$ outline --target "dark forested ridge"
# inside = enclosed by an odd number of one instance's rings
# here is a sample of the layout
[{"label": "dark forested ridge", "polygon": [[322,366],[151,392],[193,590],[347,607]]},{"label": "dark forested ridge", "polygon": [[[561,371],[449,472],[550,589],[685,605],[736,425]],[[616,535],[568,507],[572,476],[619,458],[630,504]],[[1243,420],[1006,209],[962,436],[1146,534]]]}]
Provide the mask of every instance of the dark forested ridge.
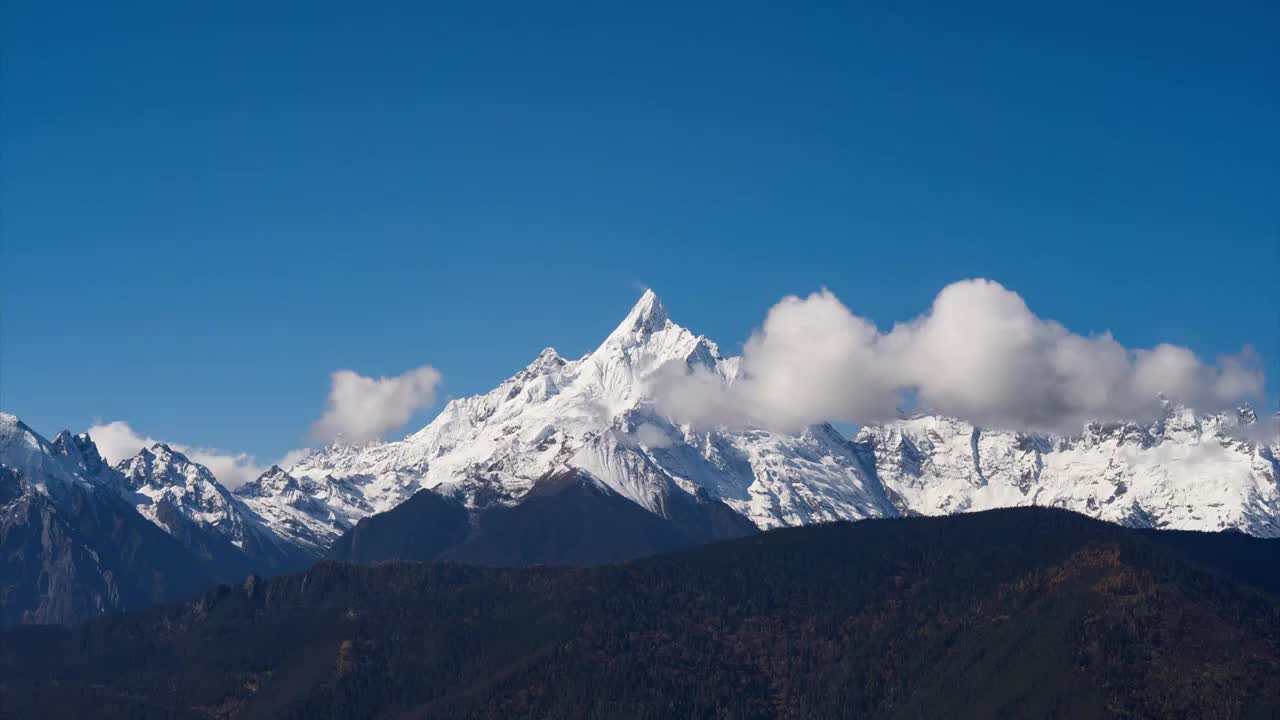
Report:
[{"label": "dark forested ridge", "polygon": [[777,531],[626,564],[588,568],[495,569],[447,563],[388,563],[366,566],[327,562],[296,575],[221,587],[182,605],[104,618],[77,628],[26,627],[0,635],[0,711],[5,717],[326,718],[377,717],[821,718],[844,717],[1275,717],[1280,711],[1280,602],[1271,583],[1278,544],[1236,535],[1142,533],[1047,509],[1015,509],[949,517],[870,521]]}]

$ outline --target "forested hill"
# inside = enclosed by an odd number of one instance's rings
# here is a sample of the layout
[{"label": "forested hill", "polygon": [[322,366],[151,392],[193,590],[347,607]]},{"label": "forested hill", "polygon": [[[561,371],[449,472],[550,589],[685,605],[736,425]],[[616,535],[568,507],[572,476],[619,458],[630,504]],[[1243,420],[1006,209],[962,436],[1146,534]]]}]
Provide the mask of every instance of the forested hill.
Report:
[{"label": "forested hill", "polygon": [[5,717],[324,718],[377,717],[546,718],[1121,717],[1271,717],[1280,712],[1280,601],[1270,576],[1280,550],[1274,542],[1233,535],[1143,533],[1052,509],[1014,509],[948,517],[864,521],[782,530],[622,565],[582,569],[492,569],[445,563],[389,563],[370,566],[323,563],[301,574],[219,588],[182,605],[104,618],[78,628],[27,627],[0,636],[0,715]]}]

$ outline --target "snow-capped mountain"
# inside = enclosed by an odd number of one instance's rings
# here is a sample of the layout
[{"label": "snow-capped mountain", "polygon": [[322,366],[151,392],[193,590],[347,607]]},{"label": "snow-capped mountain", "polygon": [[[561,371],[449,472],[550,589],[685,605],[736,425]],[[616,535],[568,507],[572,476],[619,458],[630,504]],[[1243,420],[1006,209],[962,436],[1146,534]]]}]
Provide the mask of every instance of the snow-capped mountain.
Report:
[{"label": "snow-capped mountain", "polygon": [[61,431],[51,443],[12,415],[0,413],[0,580],[0,625],[25,622],[73,622],[108,610],[143,606],[188,595],[216,581],[236,581],[251,573],[277,573],[300,569],[314,561],[318,553],[277,537],[256,514],[218,482],[209,470],[164,444],[156,444],[111,468],[88,435]]},{"label": "snow-capped mountain", "polygon": [[181,598],[206,586],[211,580],[205,569],[180,543],[138,514],[114,487],[95,483],[81,473],[100,458],[91,444],[82,447],[68,434],[60,435],[58,443],[51,443],[10,414],[0,413],[0,550],[0,625],[36,622],[74,622],[111,610],[146,606],[156,602]]},{"label": "snow-capped mountain", "polygon": [[1061,507],[1129,526],[1208,531],[1236,529],[1263,537],[1280,537],[1280,468],[1277,446],[1241,440],[1241,427],[1257,422],[1252,410],[1244,407],[1234,415],[1198,415],[1186,408],[1169,405],[1163,418],[1153,423],[1089,424],[1078,436],[1058,437],[983,430],[953,419],[923,416],[861,430],[857,439],[873,447],[879,479],[891,490],[900,511],[933,515],[1025,505]]},{"label": "snow-capped mountain", "polygon": [[314,478],[304,475],[298,478],[277,466],[273,466],[260,477],[234,490],[238,499],[253,509],[278,535],[311,552],[323,553],[335,538],[352,527],[360,519],[379,511],[365,498],[359,476],[337,479],[329,475]]},{"label": "snow-capped mountain", "polygon": [[[309,558],[294,545],[283,541],[268,529],[258,516],[220,483],[206,467],[192,461],[182,453],[163,443],[157,443],[116,465],[110,472],[100,469],[97,477],[100,482],[117,487],[142,515],[175,537],[182,539],[194,532],[199,535],[211,533],[227,541],[247,557],[261,571],[269,572],[304,566]],[[81,435],[80,445],[93,445],[87,435]]]},{"label": "snow-capped mountain", "polygon": [[[588,523],[578,516],[601,506],[630,519],[636,537],[703,541],[741,533],[718,500],[760,528],[910,514],[942,514],[1018,505],[1056,506],[1131,526],[1204,530],[1236,529],[1259,536],[1280,537],[1280,437],[1266,438],[1251,410],[1204,416],[1171,404],[1158,422],[1093,424],[1068,437],[983,430],[953,419],[925,415],[861,429],[852,440],[825,424],[790,435],[760,429],[706,432],[675,424],[655,408],[648,391],[655,374],[672,362],[706,369],[730,384],[739,376],[739,360],[723,356],[716,344],[674,323],[649,291],[596,350],[572,361],[547,348],[525,368],[486,394],[451,401],[429,425],[401,440],[360,445],[333,444],[228,493],[207,469],[160,443],[111,468],[88,436],[61,432],[51,444],[11,415],[0,416],[0,597],[9,598],[0,623],[79,619],[112,608],[135,607],[186,592],[206,581],[296,568],[325,553],[363,519],[395,509],[420,490],[431,489],[465,512],[469,528],[458,546],[489,560],[519,557],[531,562],[582,556],[583,544],[608,541],[609,522]],[[398,547],[386,536],[418,516],[406,512],[363,525],[362,547]],[[670,523],[637,521],[616,503],[634,504]],[[530,537],[556,540],[541,553],[524,554]],[[578,543],[559,544],[548,523]]]},{"label": "snow-capped mountain", "polygon": [[333,444],[236,491],[239,496],[280,535],[308,548],[322,548],[363,517],[393,508],[426,487],[476,508],[518,503],[539,479],[567,468],[583,471],[611,490],[662,516],[675,492],[702,492],[721,500],[763,529],[822,521],[953,512],[1022,504],[1056,505],[1127,524],[1213,530],[1233,527],[1260,535],[1280,535],[1280,507],[1276,494],[1276,448],[1237,440],[1229,431],[1235,420],[1219,416],[1201,417],[1179,410],[1157,426],[1093,426],[1072,439],[984,432],[945,418],[923,417],[865,428],[851,441],[826,424],[793,435],[760,430],[704,432],[675,424],[658,412],[648,396],[649,380],[669,362],[705,367],[730,383],[738,376],[739,359],[723,356],[715,343],[674,323],[655,294],[649,290],[594,352],[572,361],[546,348],[531,364],[486,394],[450,401],[429,425],[401,440],[360,445]]},{"label": "snow-capped mountain", "polygon": [[89,482],[77,473],[78,466],[69,461],[62,451],[23,423],[15,416],[0,412],[0,467],[5,467],[37,491],[47,496],[57,496],[71,488],[91,486]]},{"label": "snow-capped mountain", "polygon": [[124,487],[133,493],[140,513],[156,524],[172,532],[161,509],[168,505],[184,517],[227,538],[234,545],[243,548],[256,529],[237,499],[216,480],[208,469],[190,461],[185,455],[160,442],[149,448],[144,448],[135,456],[119,463],[114,469],[122,478]]},{"label": "snow-capped mountain", "polygon": [[236,493],[282,535],[301,543],[329,542],[362,516],[391,509],[425,487],[463,500],[470,508],[513,503],[524,497],[538,479],[565,468],[585,471],[610,489],[665,518],[673,493],[693,493],[700,487],[764,528],[826,520],[889,516],[897,513],[875,475],[871,459],[827,425],[796,436],[762,431],[696,433],[673,424],[654,409],[646,394],[648,380],[669,361],[704,366],[730,381],[737,373],[738,359],[723,357],[715,343],[674,323],[650,290],[596,350],[576,360],[567,360],[548,347],[530,365],[488,393],[449,402],[430,425],[400,441],[355,446],[336,444],[318,450],[281,474],[241,488]]},{"label": "snow-capped mountain", "polygon": [[118,491],[124,491],[123,478],[112,469],[108,462],[101,456],[96,445],[86,432],[74,436],[68,430],[64,430],[57,435],[52,443],[52,447],[63,457],[65,462],[70,464],[78,476],[91,482],[102,485]]}]

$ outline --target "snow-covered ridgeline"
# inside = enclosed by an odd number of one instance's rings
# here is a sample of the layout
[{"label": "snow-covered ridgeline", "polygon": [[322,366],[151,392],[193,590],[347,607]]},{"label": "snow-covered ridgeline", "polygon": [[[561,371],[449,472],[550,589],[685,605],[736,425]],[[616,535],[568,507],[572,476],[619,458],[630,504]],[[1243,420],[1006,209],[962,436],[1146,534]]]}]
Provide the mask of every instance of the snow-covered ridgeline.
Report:
[{"label": "snow-covered ridgeline", "polygon": [[1239,440],[1234,429],[1252,417],[1199,416],[1172,406],[1165,419],[1149,425],[1092,426],[1070,439],[981,431],[958,421],[926,416],[865,428],[851,441],[824,424],[793,435],[760,430],[700,432],[674,424],[655,410],[647,397],[648,379],[669,362],[705,367],[731,382],[738,372],[738,358],[723,358],[716,344],[674,323],[653,292],[648,292],[596,350],[572,361],[547,348],[530,365],[486,394],[450,401],[434,421],[401,441],[354,446],[335,444],[316,451],[293,466],[238,490],[237,495],[280,534],[310,546],[321,546],[362,517],[392,508],[423,487],[458,496],[474,506],[518,501],[537,479],[565,466],[585,470],[609,488],[662,515],[669,492],[705,490],[765,528],[832,520],[955,512],[1011,505],[1054,505],[1133,525],[1212,530],[1236,528],[1260,535],[1280,535],[1280,508],[1276,488],[1276,446]]}]

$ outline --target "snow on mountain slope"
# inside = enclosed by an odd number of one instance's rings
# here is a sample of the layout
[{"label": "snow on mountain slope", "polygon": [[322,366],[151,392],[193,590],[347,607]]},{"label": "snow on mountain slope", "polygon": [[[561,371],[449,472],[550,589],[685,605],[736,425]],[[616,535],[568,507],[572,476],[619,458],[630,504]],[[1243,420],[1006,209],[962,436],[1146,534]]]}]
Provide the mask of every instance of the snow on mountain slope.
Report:
[{"label": "snow on mountain slope", "polygon": [[[114,485],[140,514],[178,539],[193,552],[202,556],[222,555],[219,565],[228,573],[238,573],[245,566],[260,572],[282,572],[303,567],[315,558],[311,547],[277,535],[256,512],[217,481],[209,469],[163,443],[158,443],[99,475],[98,483]],[[235,548],[230,554],[216,547],[215,538]],[[85,435],[84,442],[91,443]]]},{"label": "snow on mountain slope", "polygon": [[38,491],[46,495],[55,495],[67,487],[88,485],[87,481],[76,473],[76,467],[56,447],[11,414],[0,413],[0,467],[7,467],[22,477]]},{"label": "snow on mountain slope", "polygon": [[336,444],[317,450],[293,466],[238,489],[237,494],[279,534],[305,547],[322,548],[364,516],[391,509],[425,487],[463,500],[469,507],[519,503],[538,479],[564,469],[580,469],[619,494],[660,515],[666,515],[673,493],[706,491],[763,528],[914,513],[935,514],[1016,505],[1057,505],[1126,524],[1201,529],[1238,528],[1258,535],[1280,535],[1276,448],[1250,445],[1229,432],[1243,420],[1213,416],[1200,418],[1180,409],[1155,426],[1095,425],[1077,437],[1061,438],[978,431],[963,423],[934,416],[864,428],[853,441],[824,424],[793,435],[758,430],[705,432],[674,424],[655,409],[647,392],[653,375],[669,362],[704,367],[732,384],[739,371],[738,358],[723,358],[716,344],[674,323],[650,290],[596,350],[574,361],[546,348],[530,365],[485,394],[450,401],[429,425],[401,440],[357,446]]},{"label": "snow on mountain slope", "polygon": [[68,430],[63,430],[55,438],[51,445],[72,467],[77,475],[93,484],[104,485],[118,491],[123,490],[123,482],[119,474],[113,472],[109,464],[101,455],[96,445],[85,432],[74,436]]},{"label": "snow on mountain slope", "polygon": [[[657,296],[649,290],[596,350],[577,360],[567,360],[548,347],[527,367],[486,394],[450,401],[431,424],[402,440],[361,446],[333,445],[318,450],[287,470],[291,477],[316,483],[315,491],[255,482],[236,492],[281,534],[300,542],[329,541],[360,517],[392,508],[423,487],[462,498],[470,507],[517,502],[537,479],[567,467],[584,470],[617,493],[662,516],[674,491],[692,493],[701,486],[764,528],[843,518],[879,517],[896,513],[866,457],[829,427],[814,428],[802,435],[786,436],[763,431],[695,433],[675,425],[656,412],[647,398],[647,380],[668,362],[705,366],[731,382],[737,372],[737,358],[723,358],[716,344],[672,322]],[[352,493],[330,493],[323,485],[340,479]]]},{"label": "snow on mountain slope", "polygon": [[327,549],[334,539],[349,529],[361,518],[375,513],[373,506],[366,501],[359,485],[351,480],[323,476],[317,480],[305,476],[299,479],[275,465],[258,478],[236,489],[234,495],[252,509],[280,536],[311,552],[320,553]]},{"label": "snow on mountain slope", "polygon": [[122,478],[124,487],[131,492],[138,511],[145,517],[166,530],[173,531],[159,514],[159,508],[166,504],[200,526],[214,531],[225,537],[235,546],[243,549],[250,533],[258,532],[240,503],[218,482],[207,468],[191,461],[183,454],[162,443],[158,443],[149,448],[144,448],[135,456],[119,463],[114,469]]},{"label": "snow on mountain slope", "polygon": [[1256,420],[1251,409],[1242,409],[1238,415],[1198,415],[1186,408],[1170,406],[1162,420],[1146,425],[1130,423],[1091,424],[1075,437],[1056,437],[985,431],[955,420],[925,415],[861,430],[857,439],[873,447],[878,477],[894,494],[899,510],[931,515],[1028,505],[1061,507],[1129,526],[1191,530],[1236,529],[1263,537],[1280,537],[1279,444],[1258,444],[1240,439],[1237,429]]}]

